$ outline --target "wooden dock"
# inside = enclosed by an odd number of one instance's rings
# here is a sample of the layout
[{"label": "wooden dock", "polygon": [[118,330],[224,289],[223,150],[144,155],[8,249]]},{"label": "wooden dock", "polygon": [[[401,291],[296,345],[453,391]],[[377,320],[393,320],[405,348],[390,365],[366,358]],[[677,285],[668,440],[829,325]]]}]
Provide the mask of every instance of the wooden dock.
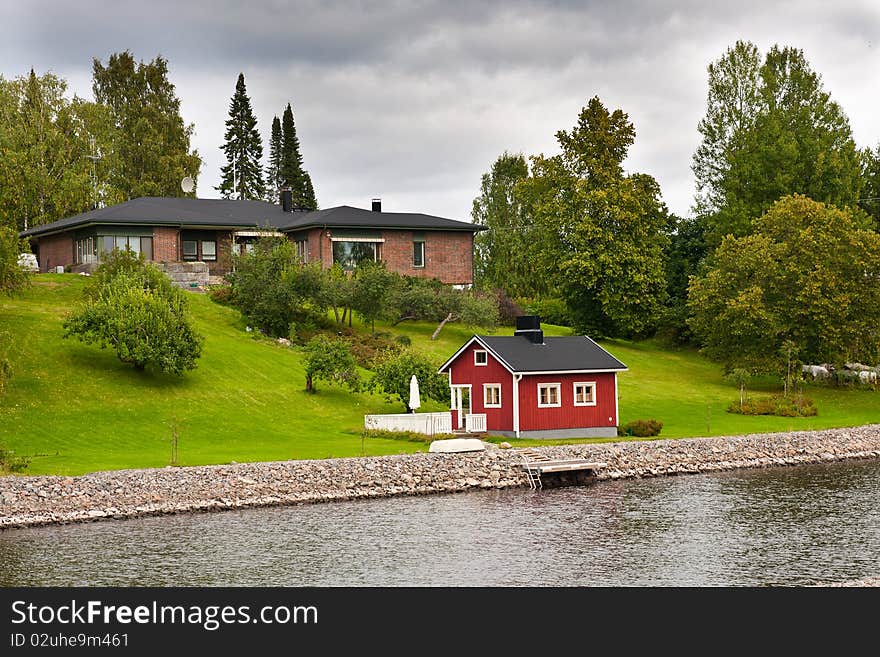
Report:
[{"label": "wooden dock", "polygon": [[552,459],[534,449],[525,449],[520,452],[523,459],[522,466],[527,475],[530,486],[533,490],[543,488],[542,475],[556,473],[583,473],[587,475],[594,474],[599,469],[606,466],[606,463],[589,461],[584,459]]}]

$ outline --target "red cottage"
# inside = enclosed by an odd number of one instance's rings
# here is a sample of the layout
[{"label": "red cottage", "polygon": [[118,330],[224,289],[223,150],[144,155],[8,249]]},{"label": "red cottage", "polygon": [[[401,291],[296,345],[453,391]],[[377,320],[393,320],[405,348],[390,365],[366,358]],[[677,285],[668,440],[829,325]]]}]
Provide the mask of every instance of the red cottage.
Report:
[{"label": "red cottage", "polygon": [[453,423],[459,429],[483,429],[494,434],[527,438],[612,437],[618,434],[617,372],[626,371],[627,367],[587,336],[543,337],[538,316],[518,317],[514,336],[474,336],[455,353],[438,371],[448,373],[452,399]]}]

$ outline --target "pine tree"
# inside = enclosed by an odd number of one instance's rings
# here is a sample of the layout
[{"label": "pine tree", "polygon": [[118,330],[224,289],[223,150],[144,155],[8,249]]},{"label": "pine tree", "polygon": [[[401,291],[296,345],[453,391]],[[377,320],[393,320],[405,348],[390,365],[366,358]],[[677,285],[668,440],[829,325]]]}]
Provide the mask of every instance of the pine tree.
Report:
[{"label": "pine tree", "polygon": [[305,209],[318,209],[314,189],[309,175],[303,168],[303,160],[297,135],[291,106],[289,102],[283,114],[281,125],[281,159],[279,168],[281,185],[290,188],[294,207]]},{"label": "pine tree", "polygon": [[224,198],[251,199],[264,199],[266,192],[261,163],[263,152],[262,140],[256,125],[257,124],[245,86],[244,75],[239,73],[235,92],[230,103],[229,117],[226,121],[225,143],[222,147],[227,159],[227,165],[221,167],[221,185],[215,189],[221,192]]},{"label": "pine tree", "polygon": [[281,123],[276,114],[273,118],[271,131],[269,163],[267,169],[267,200],[270,202],[278,203],[280,199],[281,178],[280,175],[282,151],[282,132]]}]

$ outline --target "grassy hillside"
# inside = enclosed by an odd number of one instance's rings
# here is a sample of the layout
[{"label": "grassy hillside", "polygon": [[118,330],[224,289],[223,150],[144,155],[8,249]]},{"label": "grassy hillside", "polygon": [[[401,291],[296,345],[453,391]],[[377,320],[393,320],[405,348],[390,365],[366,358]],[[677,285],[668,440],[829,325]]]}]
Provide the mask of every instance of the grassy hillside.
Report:
[{"label": "grassy hillside", "polygon": [[[214,304],[205,295],[189,295],[198,330],[207,337],[197,370],[178,378],[138,372],[120,362],[112,352],[61,338],[61,322],[65,311],[77,300],[86,279],[72,275],[39,275],[30,291],[15,299],[0,298],[0,330],[17,336],[11,354],[15,374],[4,397],[0,397],[0,441],[20,455],[33,457],[28,473],[76,474],[102,469],[166,466],[170,455],[170,422],[176,417],[180,423],[179,461],[182,465],[386,454],[426,449],[428,445],[394,440],[360,439],[364,414],[402,412],[402,405],[388,404],[381,395],[352,394],[342,389],[319,384],[318,395],[304,393],[304,375],[298,352],[246,332],[237,311]],[[854,425],[880,421],[880,393],[867,390],[810,389],[820,414],[812,418],[745,417],[724,413],[725,406],[738,395],[736,389],[722,380],[718,367],[691,350],[670,351],[650,342],[609,341],[603,345],[631,368],[619,377],[621,421],[653,417],[665,423],[661,438]],[[443,361],[473,333],[469,328],[447,324],[436,343],[429,340],[435,326],[425,323],[405,323],[387,331],[410,336],[414,346]],[[444,404],[426,404],[421,411],[446,410]],[[548,334],[566,334],[568,329],[545,327]],[[513,441],[517,444],[536,444],[532,441]]]}]

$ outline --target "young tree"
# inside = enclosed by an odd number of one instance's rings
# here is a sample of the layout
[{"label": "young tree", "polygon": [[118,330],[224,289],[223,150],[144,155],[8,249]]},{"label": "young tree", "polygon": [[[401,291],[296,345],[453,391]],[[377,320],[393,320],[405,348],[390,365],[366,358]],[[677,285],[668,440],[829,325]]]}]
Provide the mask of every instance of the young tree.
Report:
[{"label": "young tree", "polygon": [[797,48],[773,46],[763,60],[754,44],[739,42],[709,68],[709,91],[706,115],[699,125],[703,140],[694,157],[693,169],[696,175],[698,191],[695,209],[706,225],[707,238],[714,249],[725,235],[743,236],[751,232],[753,222],[780,197],[796,193],[839,206],[852,205],[859,199],[862,186],[861,156],[855,145],[848,119],[840,107],[824,89],[819,75],[812,70],[802,51]]},{"label": "young tree", "polygon": [[475,284],[482,289],[501,289],[511,296],[529,297],[546,292],[545,279],[537,275],[533,254],[536,245],[533,220],[516,187],[529,176],[527,161],[522,154],[511,155],[505,152],[494,162],[490,171],[482,176],[480,196],[474,200],[472,211],[473,222],[484,226],[488,229],[476,234],[474,241],[474,274]]},{"label": "young tree", "polygon": [[357,370],[356,360],[350,349],[349,344],[343,339],[329,337],[325,335],[317,335],[308,342],[303,349],[305,357],[306,391],[312,393],[316,392],[315,382],[320,379],[329,382],[333,382],[346,386],[353,391],[360,390],[360,376]]},{"label": "young tree", "polygon": [[221,185],[215,189],[221,192],[224,198],[251,199],[262,200],[266,194],[261,162],[263,155],[262,139],[257,128],[257,124],[246,89],[244,75],[240,73],[237,80],[235,92],[230,102],[229,117],[226,121],[225,144],[221,147],[226,157],[227,164],[221,168]]},{"label": "young tree", "polygon": [[193,124],[185,125],[180,114],[180,103],[173,84],[168,80],[168,62],[159,55],[150,63],[136,62],[129,51],[111,54],[106,66],[98,59],[93,59],[93,91],[96,101],[109,109],[114,125],[112,146],[114,167],[109,173],[110,183],[124,200],[145,196],[183,196],[180,181],[187,175],[196,180],[202,161],[197,152],[190,150],[190,142],[194,129]]},{"label": "young tree", "polygon": [[114,251],[98,270],[98,274],[85,289],[80,306],[63,321],[64,337],[74,337],[87,344],[97,343],[101,348],[112,347],[122,362],[133,364],[136,370],[144,370],[148,365],[163,373],[181,374],[196,367],[196,360],[200,357],[203,337],[197,334],[189,321],[186,297],[181,290],[173,285],[164,273],[129,251]]},{"label": "young tree", "polygon": [[19,239],[17,232],[9,227],[0,225],[0,293],[12,295],[20,291],[30,283],[30,272],[20,265],[19,258],[22,253],[29,253],[30,249],[26,240]]},{"label": "young tree", "polygon": [[441,402],[449,402],[449,383],[446,377],[437,373],[438,366],[423,355],[408,349],[398,352],[388,351],[379,356],[373,368],[374,375],[368,384],[371,390],[379,389],[387,395],[390,401],[395,398],[405,405],[407,413],[413,410],[408,406],[411,376],[416,375],[421,397]]},{"label": "young tree", "polygon": [[556,134],[563,153],[553,157],[532,157],[532,175],[523,185],[523,192],[529,199],[540,238],[537,258],[541,273],[565,300],[576,329],[594,335],[633,335],[649,331],[654,327],[666,297],[663,251],[668,240],[667,232],[670,221],[667,209],[660,199],[660,189],[653,177],[643,174],[624,175],[622,163],[635,137],[635,129],[621,109],[610,113],[595,96],[580,113],[577,124],[571,132],[560,131]]},{"label": "young tree", "polygon": [[703,344],[704,353],[731,368],[740,367],[760,372],[786,372],[796,360],[815,363],[878,362],[880,355],[880,236],[866,226],[866,220],[848,210],[841,210],[797,195],[781,199],[755,223],[755,234],[739,238],[727,235],[714,255],[711,268],[702,276],[692,279],[689,298],[690,325]]},{"label": "young tree", "polygon": [[352,293],[352,309],[357,311],[361,316],[365,324],[370,322],[372,331],[375,332],[375,320],[384,316],[387,311],[386,306],[386,297],[388,292],[392,287],[398,275],[387,270],[383,261],[376,262],[368,260],[359,263],[354,272],[354,279]]},{"label": "young tree", "polygon": [[281,173],[282,151],[282,132],[281,123],[278,117],[274,115],[271,130],[269,156],[269,161],[266,174],[267,181],[266,188],[266,201],[277,204],[280,202],[280,192],[282,185]]},{"label": "young tree", "polygon": [[280,177],[282,184],[290,188],[294,207],[313,210],[317,208],[314,191],[310,178],[303,168],[303,160],[300,150],[300,144],[297,136],[293,113],[289,102],[282,116],[281,128],[282,130],[280,172]]},{"label": "young tree", "polygon": [[880,144],[873,150],[868,148],[863,151],[863,177],[864,185],[859,205],[863,209],[873,218],[875,230],[880,231]]}]

